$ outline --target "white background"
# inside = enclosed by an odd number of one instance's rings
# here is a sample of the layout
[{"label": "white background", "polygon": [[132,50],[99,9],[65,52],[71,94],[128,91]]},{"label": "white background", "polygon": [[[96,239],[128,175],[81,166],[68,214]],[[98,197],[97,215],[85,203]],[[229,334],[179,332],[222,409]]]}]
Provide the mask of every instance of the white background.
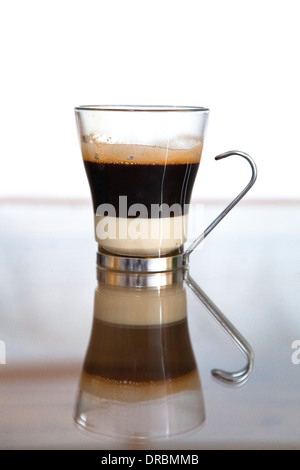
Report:
[{"label": "white background", "polygon": [[194,197],[219,198],[233,196],[248,180],[250,169],[244,159],[234,158],[215,163],[213,156],[226,150],[239,149],[253,155],[259,170],[258,181],[247,197],[258,199],[300,198],[299,171],[300,79],[299,52],[300,48],[299,1],[241,0],[150,0],[71,0],[13,0],[0,2],[1,79],[1,156],[0,197],[90,197],[78,144],[73,107],[80,104],[145,104],[206,106],[211,110],[201,169],[194,193]]}]

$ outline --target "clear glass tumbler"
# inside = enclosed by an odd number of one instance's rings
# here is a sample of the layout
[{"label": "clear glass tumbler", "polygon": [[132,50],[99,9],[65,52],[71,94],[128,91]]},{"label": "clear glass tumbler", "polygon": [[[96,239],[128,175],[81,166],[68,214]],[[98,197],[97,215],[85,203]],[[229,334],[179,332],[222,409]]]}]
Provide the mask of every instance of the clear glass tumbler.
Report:
[{"label": "clear glass tumbler", "polygon": [[143,257],[157,257],[174,255],[182,253],[187,234],[189,208],[193,187],[201,158],[204,138],[209,112],[207,108],[194,107],[104,106],[80,106],[75,109],[77,125],[83,159],[91,191],[95,221],[95,237],[101,251],[120,256]]},{"label": "clear glass tumbler", "polygon": [[98,285],[95,291],[93,323],[89,342],[80,377],[74,417],[76,424],[83,430],[114,438],[140,441],[167,438],[197,429],[205,421],[205,409],[200,377],[190,337],[188,321],[186,289],[182,270],[167,276],[163,273],[143,274],[138,277],[134,274],[98,269]]}]

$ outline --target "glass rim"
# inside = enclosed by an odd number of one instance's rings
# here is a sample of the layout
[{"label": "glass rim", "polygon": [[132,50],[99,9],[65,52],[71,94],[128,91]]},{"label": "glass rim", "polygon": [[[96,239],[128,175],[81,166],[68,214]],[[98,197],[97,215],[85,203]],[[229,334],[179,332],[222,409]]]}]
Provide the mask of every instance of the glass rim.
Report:
[{"label": "glass rim", "polygon": [[209,108],[204,107],[190,106],[180,106],[150,105],[81,105],[75,107],[75,111],[111,111],[134,112],[194,112],[207,113],[210,111]]}]

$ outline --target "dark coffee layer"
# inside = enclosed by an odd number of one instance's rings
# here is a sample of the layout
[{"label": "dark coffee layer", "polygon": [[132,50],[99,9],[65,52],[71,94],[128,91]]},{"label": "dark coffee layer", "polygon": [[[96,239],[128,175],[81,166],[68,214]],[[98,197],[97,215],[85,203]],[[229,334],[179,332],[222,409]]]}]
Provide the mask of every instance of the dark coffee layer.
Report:
[{"label": "dark coffee layer", "polygon": [[104,322],[95,318],[94,320],[90,342],[84,364],[84,371],[90,374],[113,380],[122,381],[142,382],[172,379],[187,374],[195,369],[196,365],[190,341],[187,319],[175,323],[162,326],[137,327],[118,325]]},{"label": "dark coffee layer", "polygon": [[110,204],[116,209],[116,216],[120,216],[119,211],[119,196],[127,196],[127,208],[134,204],[143,204],[146,208],[148,213],[148,217],[151,217],[151,205],[156,204],[160,206],[164,204],[171,206],[178,203],[181,207],[181,214],[169,212],[156,213],[155,217],[174,216],[183,214],[187,212],[184,206],[190,203],[192,189],[197,173],[199,163],[178,163],[164,165],[160,164],[114,163],[104,163],[88,161],[84,161],[86,171],[90,186],[95,214],[99,205],[104,204]]}]

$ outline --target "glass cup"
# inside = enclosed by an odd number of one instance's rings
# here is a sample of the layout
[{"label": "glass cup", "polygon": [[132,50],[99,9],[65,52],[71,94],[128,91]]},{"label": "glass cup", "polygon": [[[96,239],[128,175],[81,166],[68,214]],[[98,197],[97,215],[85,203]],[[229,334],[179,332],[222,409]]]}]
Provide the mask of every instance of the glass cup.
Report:
[{"label": "glass cup", "polygon": [[80,106],[75,109],[77,125],[83,159],[90,187],[93,204],[95,221],[95,238],[101,250],[116,256],[149,257],[173,256],[182,253],[187,234],[189,208],[193,187],[201,158],[204,138],[209,112],[207,108],[192,107],[106,106]]},{"label": "glass cup", "polygon": [[217,156],[217,160],[235,155],[245,158],[251,166],[252,175],[248,184],[189,247],[185,248],[191,195],[201,159],[204,138],[209,112],[208,108],[186,107],[80,106],[75,109],[78,131],[83,159],[90,187],[94,211],[95,238],[98,244],[97,263],[98,287],[95,294],[93,327],[80,381],[74,420],[83,429],[106,435],[142,439],[166,437],[197,429],[205,419],[204,405],[200,380],[188,333],[185,282],[247,358],[247,365],[236,373],[216,369],[211,372],[219,381],[229,384],[241,384],[248,380],[253,364],[253,353],[251,347],[189,275],[189,257],[194,250],[250,189],[256,180],[256,166],[251,157],[243,152],[233,150]]},{"label": "glass cup", "polygon": [[205,409],[200,378],[191,342],[188,323],[186,290],[182,271],[173,276],[166,276],[162,273],[145,274],[136,279],[136,275],[128,273],[124,276],[118,272],[98,269],[98,285],[95,291],[93,323],[89,342],[80,377],[74,419],[80,429],[98,434],[118,438],[141,440],[149,439],[166,438],[195,430],[205,421]]}]

